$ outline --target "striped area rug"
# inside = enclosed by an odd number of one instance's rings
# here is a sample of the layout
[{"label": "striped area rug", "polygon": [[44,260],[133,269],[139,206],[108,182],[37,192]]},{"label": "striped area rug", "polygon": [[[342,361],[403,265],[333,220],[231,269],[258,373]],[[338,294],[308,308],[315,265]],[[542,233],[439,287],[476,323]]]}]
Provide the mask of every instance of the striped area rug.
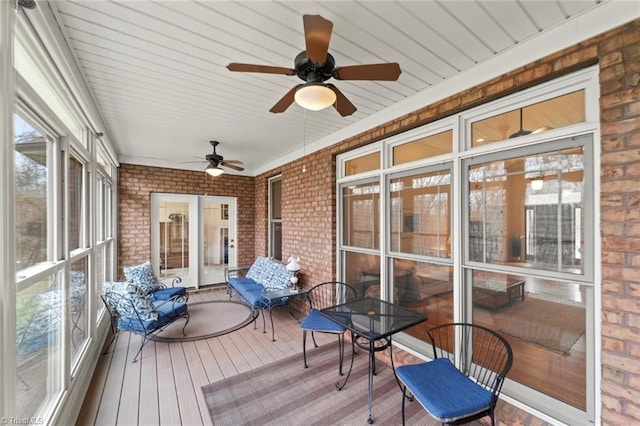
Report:
[{"label": "striped area rug", "polygon": [[[334,384],[341,378],[337,375],[338,357],[337,344],[329,344],[316,348],[308,348],[307,357],[309,368],[304,370],[302,354],[214,383],[202,387],[212,421],[216,425],[367,425],[367,391],[368,369],[367,354],[360,349],[355,357],[353,370],[347,384],[343,390],[337,391]],[[391,368],[379,361],[374,383],[373,417],[376,425],[398,425],[402,423],[401,412],[402,393],[396,381]],[[407,406],[407,425],[438,425],[417,402],[409,402]],[[347,367],[350,358],[346,356]]]}]

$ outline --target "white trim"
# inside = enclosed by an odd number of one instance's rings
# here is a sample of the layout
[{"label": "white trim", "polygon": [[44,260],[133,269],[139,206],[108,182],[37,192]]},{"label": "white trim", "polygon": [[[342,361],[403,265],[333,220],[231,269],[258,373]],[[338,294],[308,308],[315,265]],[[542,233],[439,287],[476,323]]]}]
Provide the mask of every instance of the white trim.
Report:
[{"label": "white trim", "polygon": [[[13,173],[14,150],[13,143],[13,114],[15,102],[15,75],[13,66],[14,50],[14,41],[13,37],[15,18],[14,2],[9,1],[0,1],[0,142],[0,172],[1,176],[0,183],[0,241],[0,303],[0,354],[15,352],[15,306],[16,290],[15,285],[10,285],[15,281],[14,222],[13,198],[14,200]],[[16,379],[16,366],[15,357],[2,357],[3,361],[0,365],[0,381],[3,390],[0,397],[0,412],[4,416],[15,413],[15,392],[6,391],[15,389]]]}]

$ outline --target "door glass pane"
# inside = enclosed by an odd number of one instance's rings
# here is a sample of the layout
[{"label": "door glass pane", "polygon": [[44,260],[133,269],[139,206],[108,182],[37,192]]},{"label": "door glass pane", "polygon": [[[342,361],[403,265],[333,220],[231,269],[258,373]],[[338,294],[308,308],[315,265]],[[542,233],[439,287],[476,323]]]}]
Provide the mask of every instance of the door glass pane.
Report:
[{"label": "door glass pane", "polygon": [[367,182],[342,187],[343,209],[343,233],[342,237],[344,245],[349,246],[374,249],[379,249],[379,233],[380,187],[377,182]]},{"label": "door glass pane", "polygon": [[14,142],[15,202],[16,250],[16,270],[19,271],[36,264],[49,260],[49,243],[48,236],[49,188],[48,181],[49,177],[48,162],[49,152],[45,136],[31,126],[19,116],[15,115],[14,123],[15,135]]},{"label": "door glass pane", "polygon": [[173,276],[184,276],[188,274],[189,262],[189,202],[161,202],[159,208],[159,223],[160,273],[162,277]]},{"label": "door glass pane", "polygon": [[[474,323],[480,324],[500,332],[509,342],[514,352],[514,364],[509,374],[509,378],[581,409],[586,409],[586,297],[587,287],[579,284],[522,276],[473,270],[471,279]],[[545,368],[531,368],[532,362]]]},{"label": "door glass pane", "polygon": [[36,417],[61,390],[62,340],[63,296],[61,284],[65,274],[61,271],[16,292],[16,362],[17,366],[16,403],[18,418]]},{"label": "door glass pane", "polygon": [[489,162],[469,167],[469,260],[497,264],[512,264],[519,266],[582,274],[584,270],[582,251],[584,231],[584,181],[583,146],[543,153]]},{"label": "door glass pane", "polygon": [[450,257],[450,226],[451,222],[450,211],[450,189],[451,177],[449,169],[438,171],[422,173],[391,179],[389,185],[391,208],[391,230],[390,247],[392,251],[433,256],[446,258]]},{"label": "door glass pane", "polygon": [[204,233],[203,237],[204,251],[204,261],[203,270],[205,282],[200,284],[210,284],[224,281],[224,269],[228,264],[229,260],[229,205],[217,203],[204,203],[203,219]]}]

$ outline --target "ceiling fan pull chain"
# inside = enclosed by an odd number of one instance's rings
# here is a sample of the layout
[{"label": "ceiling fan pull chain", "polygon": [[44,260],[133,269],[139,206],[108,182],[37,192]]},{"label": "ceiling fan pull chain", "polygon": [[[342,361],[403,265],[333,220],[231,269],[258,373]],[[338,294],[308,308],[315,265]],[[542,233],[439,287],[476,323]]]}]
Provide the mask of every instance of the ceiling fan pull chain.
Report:
[{"label": "ceiling fan pull chain", "polygon": [[302,173],[306,173],[306,166],[304,162],[306,159],[305,160],[306,154],[306,109],[303,108],[303,162]]}]

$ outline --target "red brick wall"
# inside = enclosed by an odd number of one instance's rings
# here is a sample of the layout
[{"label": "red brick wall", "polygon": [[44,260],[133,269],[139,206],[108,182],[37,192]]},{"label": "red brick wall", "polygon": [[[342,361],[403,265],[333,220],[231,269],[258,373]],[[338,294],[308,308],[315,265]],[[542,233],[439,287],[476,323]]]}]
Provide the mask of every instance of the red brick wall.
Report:
[{"label": "red brick wall", "polygon": [[[278,174],[282,174],[283,230],[282,254],[284,260],[293,255],[301,257],[302,270],[300,276],[300,284],[305,286],[335,279],[335,159],[323,151],[285,165],[277,171],[271,171],[256,178],[256,194],[264,194],[264,198],[257,199],[256,212],[256,225],[262,229],[256,231],[256,235],[264,231],[265,239],[257,238],[256,255],[266,253],[267,236],[266,223],[268,216],[264,216],[267,212],[268,178]],[[304,164],[306,168],[306,173],[301,172]],[[260,249],[263,243],[265,248],[261,253]]]},{"label": "red brick wall", "polygon": [[[536,61],[491,80],[394,120],[282,167],[284,208],[283,215],[283,255],[298,254],[302,259],[304,283],[317,283],[335,277],[335,155],[395,134],[442,118],[588,66],[598,64],[600,68],[602,143],[601,195],[602,275],[602,419],[602,424],[627,424],[640,422],[640,391],[640,237],[640,79],[640,19]],[[257,241],[266,241],[264,200],[259,200],[256,207]],[[256,193],[263,193],[268,178],[281,170],[266,173],[256,178]],[[302,174],[302,163],[307,165],[307,174]],[[256,254],[261,251],[257,243]]]},{"label": "red brick wall", "polygon": [[640,21],[636,20],[631,24],[606,34],[597,45],[600,59],[601,121],[602,148],[600,181],[601,185],[602,303],[602,414],[603,424],[627,424],[640,423],[640,145]]},{"label": "red brick wall", "polygon": [[118,276],[123,276],[122,266],[138,264],[150,259],[150,241],[151,225],[150,221],[151,203],[151,193],[166,193],[237,197],[237,210],[238,264],[253,263],[255,250],[254,243],[255,222],[254,207],[254,178],[227,174],[216,177],[212,177],[203,172],[190,171],[123,164],[119,167],[118,194],[119,211],[118,248]]}]

